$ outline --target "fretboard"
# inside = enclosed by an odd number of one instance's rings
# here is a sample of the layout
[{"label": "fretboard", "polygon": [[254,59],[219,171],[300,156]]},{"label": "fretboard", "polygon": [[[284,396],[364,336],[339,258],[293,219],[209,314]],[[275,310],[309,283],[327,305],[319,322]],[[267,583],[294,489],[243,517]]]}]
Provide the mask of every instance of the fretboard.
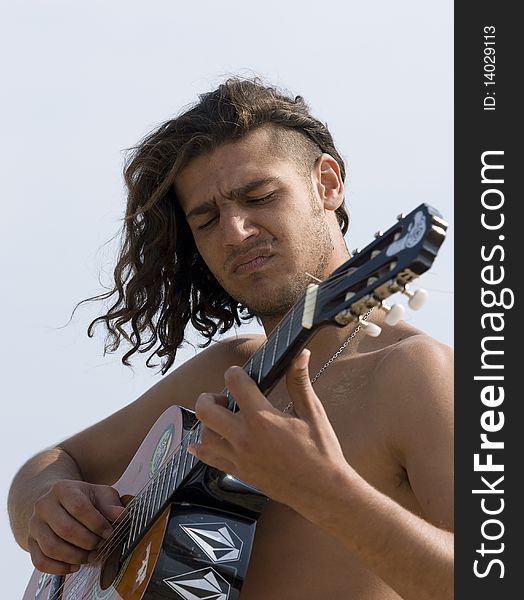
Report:
[{"label": "fretboard", "polygon": [[[273,388],[284,373],[291,361],[306,344],[314,332],[302,326],[304,297],[295,304],[278,325],[270,334],[265,342],[259,349],[246,363],[243,367],[244,371],[253,379],[264,394],[268,394]],[[229,407],[233,410],[236,408],[233,400]]]}]

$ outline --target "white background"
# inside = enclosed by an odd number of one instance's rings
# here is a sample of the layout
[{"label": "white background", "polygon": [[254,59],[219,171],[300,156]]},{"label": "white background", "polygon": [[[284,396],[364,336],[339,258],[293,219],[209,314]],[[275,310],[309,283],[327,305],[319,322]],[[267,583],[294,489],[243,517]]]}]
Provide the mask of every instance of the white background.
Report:
[{"label": "white background", "polygon": [[[103,418],[137,397],[161,377],[135,360],[134,372],[120,364],[120,355],[102,356],[102,332],[91,341],[84,332],[97,307],[80,309],[71,324],[64,327],[76,302],[101,291],[98,279],[109,282],[116,245],[104,245],[118,230],[125,200],[121,172],[124,149],[197,98],[197,94],[214,89],[227,74],[258,75],[307,99],[315,116],[327,123],[349,168],[347,203],[354,223],[347,237],[349,249],[366,246],[377,229],[387,229],[400,211],[408,212],[424,201],[436,207],[451,223],[449,235],[433,267],[421,283],[433,292],[424,311],[407,316],[411,322],[445,343],[453,344],[452,185],[452,4],[448,1],[341,1],[190,2],[101,0],[53,1],[24,0],[0,4],[1,233],[0,240],[2,341],[0,350],[2,409],[0,440],[3,466],[0,473],[2,598],[20,599],[32,569],[29,558],[11,538],[5,506],[9,484],[17,469],[32,454]],[[177,365],[195,352],[188,346],[178,354]]]}]

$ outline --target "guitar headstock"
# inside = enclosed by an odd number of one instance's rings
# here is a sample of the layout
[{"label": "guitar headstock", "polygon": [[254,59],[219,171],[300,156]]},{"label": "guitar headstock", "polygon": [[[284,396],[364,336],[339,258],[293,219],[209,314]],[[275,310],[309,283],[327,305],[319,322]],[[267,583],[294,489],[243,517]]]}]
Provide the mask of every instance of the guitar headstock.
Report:
[{"label": "guitar headstock", "polygon": [[[397,223],[385,232],[376,232],[374,240],[365,249],[355,252],[350,259],[319,284],[310,284],[306,293],[302,323],[304,328],[312,328],[331,322],[344,326],[353,321],[359,321],[373,307],[380,306],[389,312],[393,311],[383,303],[386,298],[398,292],[404,293],[410,296],[410,306],[416,309],[424,300],[422,290],[415,294],[407,289],[407,285],[430,268],[446,235],[447,224],[435,209],[426,204],[422,204],[407,215],[399,215]],[[396,318],[390,318],[391,325]]]}]

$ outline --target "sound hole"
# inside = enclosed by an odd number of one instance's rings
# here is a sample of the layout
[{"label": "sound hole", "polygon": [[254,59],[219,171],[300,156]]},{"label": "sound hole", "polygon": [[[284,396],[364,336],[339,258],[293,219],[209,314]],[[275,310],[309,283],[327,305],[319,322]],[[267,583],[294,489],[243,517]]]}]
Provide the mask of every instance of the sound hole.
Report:
[{"label": "sound hole", "polygon": [[100,575],[100,586],[102,590],[105,590],[113,584],[118,577],[122,564],[120,559],[122,552],[124,541],[120,541],[106,559],[102,563]]},{"label": "sound hole", "polygon": [[[118,577],[123,565],[121,558],[124,545],[126,540],[126,536],[122,536],[117,533],[114,539],[110,537],[107,541],[107,550],[101,549],[102,559],[102,563],[100,573],[100,586],[102,590],[105,590],[115,583]],[[124,525],[127,515],[124,516],[112,525],[115,530],[121,530]],[[131,496],[123,496],[121,499],[123,505],[126,506],[133,497]]]}]

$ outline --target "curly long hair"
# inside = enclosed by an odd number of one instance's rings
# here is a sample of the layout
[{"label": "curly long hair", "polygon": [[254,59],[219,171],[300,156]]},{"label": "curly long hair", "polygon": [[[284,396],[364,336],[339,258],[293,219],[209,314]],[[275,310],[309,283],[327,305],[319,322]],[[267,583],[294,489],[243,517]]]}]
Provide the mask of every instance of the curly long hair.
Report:
[{"label": "curly long hair", "polygon": [[[132,354],[151,352],[145,364],[152,368],[155,355],[162,358],[161,373],[165,373],[173,364],[177,350],[184,341],[184,334],[188,321],[204,337],[203,348],[208,345],[217,332],[224,333],[234,325],[254,316],[223,289],[209,270],[197,251],[192,234],[177,200],[173,184],[176,176],[193,158],[209,152],[225,142],[237,140],[259,127],[270,124],[291,137],[302,140],[302,155],[328,153],[338,162],[343,181],[345,177],[345,165],[326,126],[310,115],[308,107],[301,96],[291,97],[275,88],[264,85],[258,78],[251,79],[229,78],[214,91],[200,95],[198,103],[179,116],[164,123],[129,150],[124,169],[124,176],[128,194],[119,255],[114,271],[114,286],[110,291],[87,300],[111,300],[107,313],[94,319],[89,325],[88,335],[92,337],[95,326],[103,322],[107,328],[105,351],[114,352],[124,340],[132,346],[121,359],[126,366]],[[343,204],[335,213],[341,229],[344,234],[349,226],[349,216]]]}]

